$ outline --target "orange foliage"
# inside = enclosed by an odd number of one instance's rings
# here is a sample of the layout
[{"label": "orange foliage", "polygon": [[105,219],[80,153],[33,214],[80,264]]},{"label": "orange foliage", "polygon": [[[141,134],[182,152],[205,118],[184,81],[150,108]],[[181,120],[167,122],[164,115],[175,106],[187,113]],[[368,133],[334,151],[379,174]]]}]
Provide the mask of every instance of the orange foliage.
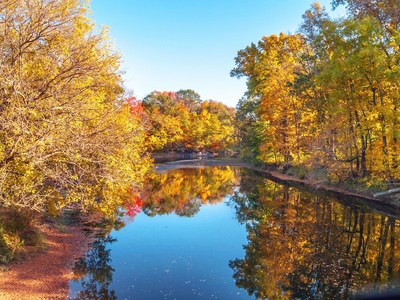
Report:
[{"label": "orange foliage", "polygon": [[125,99],[126,103],[128,104],[131,115],[135,117],[135,118],[139,118],[141,115],[143,111],[143,107],[141,101],[141,100],[135,98],[137,97],[130,97]]}]

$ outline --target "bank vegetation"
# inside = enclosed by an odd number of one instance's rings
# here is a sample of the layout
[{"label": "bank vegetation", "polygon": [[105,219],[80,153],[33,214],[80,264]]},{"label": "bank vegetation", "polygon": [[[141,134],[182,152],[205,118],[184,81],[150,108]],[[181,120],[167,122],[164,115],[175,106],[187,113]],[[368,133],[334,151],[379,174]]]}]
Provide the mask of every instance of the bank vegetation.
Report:
[{"label": "bank vegetation", "polygon": [[0,207],[5,213],[0,218],[0,261],[5,262],[13,258],[24,243],[24,233],[34,230],[38,217],[45,213],[56,216],[69,204],[79,209],[100,211],[112,219],[118,212],[118,208],[131,197],[133,190],[139,186],[149,167],[149,161],[145,154],[144,139],[144,128],[139,118],[131,112],[130,103],[125,99],[120,67],[120,55],[113,47],[106,27],[95,27],[87,0],[3,0],[0,4]]},{"label": "bank vegetation", "polygon": [[393,188],[399,183],[400,177],[399,157],[400,141],[399,83],[400,35],[399,21],[400,5],[399,1],[335,0],[332,6],[346,5],[347,15],[335,21],[316,1],[305,13],[298,33],[264,36],[258,43],[254,43],[239,51],[236,58],[236,67],[231,72],[231,76],[247,78],[248,89],[245,97],[240,100],[237,107],[237,119],[243,156],[260,164],[268,165],[302,178],[306,177],[329,184],[343,185],[352,188],[374,192]]}]

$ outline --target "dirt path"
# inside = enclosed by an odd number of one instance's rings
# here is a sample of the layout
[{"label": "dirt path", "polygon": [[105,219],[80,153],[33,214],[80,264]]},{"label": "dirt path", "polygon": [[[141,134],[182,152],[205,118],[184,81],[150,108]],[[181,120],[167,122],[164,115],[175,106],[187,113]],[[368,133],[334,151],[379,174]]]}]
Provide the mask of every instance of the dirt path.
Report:
[{"label": "dirt path", "polygon": [[73,261],[82,255],[84,249],[88,243],[88,239],[83,232],[83,228],[75,226],[71,227],[66,227],[65,232],[60,232],[51,225],[44,225],[42,229],[48,242],[47,250],[23,261],[20,263],[11,265],[11,270],[4,272],[0,272],[0,300],[51,299],[65,299],[68,294],[69,286],[69,281],[71,277],[71,269]]}]

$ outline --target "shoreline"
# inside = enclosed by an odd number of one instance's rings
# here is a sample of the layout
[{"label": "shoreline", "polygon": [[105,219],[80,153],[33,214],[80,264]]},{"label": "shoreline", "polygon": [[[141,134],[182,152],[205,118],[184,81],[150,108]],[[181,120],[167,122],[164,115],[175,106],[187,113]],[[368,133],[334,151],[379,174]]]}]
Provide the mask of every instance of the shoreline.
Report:
[{"label": "shoreline", "polygon": [[[275,171],[265,169],[261,169],[250,164],[242,161],[238,158],[232,157],[217,157],[213,159],[207,158],[203,159],[183,160],[171,162],[167,162],[166,164],[177,164],[181,167],[185,165],[192,165],[194,164],[206,166],[233,166],[244,167],[264,174],[272,179],[290,183],[294,183],[301,184],[315,191],[321,190],[339,195],[360,199],[377,204],[400,209],[400,202],[390,197],[383,197],[379,198],[375,197],[371,194],[365,194],[341,187],[325,185],[308,179],[302,179]],[[165,168],[165,169],[169,169],[173,166]]]},{"label": "shoreline", "polygon": [[[69,292],[69,283],[73,275],[71,271],[74,262],[84,254],[90,248],[90,244],[93,240],[93,235],[88,234],[83,219],[65,226],[61,231],[54,222],[48,222],[41,225],[40,229],[46,237],[47,243],[46,249],[41,252],[29,253],[19,261],[5,265],[5,270],[0,270],[0,300],[10,300],[19,299],[23,300],[44,299],[67,299]],[[337,187],[320,184],[307,179],[301,179],[274,171],[261,169],[241,161],[237,158],[231,157],[221,157],[217,158],[207,158],[176,160],[154,165],[155,169],[161,172],[176,168],[218,166],[244,167],[263,174],[268,178],[281,183],[303,186],[309,189],[331,193],[341,196],[359,199],[363,203],[368,203],[391,208],[400,209],[400,204],[391,201],[386,198],[378,198]],[[400,210],[392,213],[400,215]],[[88,219],[96,216],[84,216]]]},{"label": "shoreline", "polygon": [[83,224],[71,224],[60,230],[56,227],[54,223],[45,223],[39,227],[44,234],[47,241],[45,250],[37,253],[28,253],[24,258],[19,261],[7,264],[5,270],[0,270],[0,300],[10,300],[19,299],[23,300],[50,299],[66,299],[69,293],[69,282],[72,277],[71,269],[75,261],[84,254],[85,250],[88,248],[92,238],[85,232]]}]

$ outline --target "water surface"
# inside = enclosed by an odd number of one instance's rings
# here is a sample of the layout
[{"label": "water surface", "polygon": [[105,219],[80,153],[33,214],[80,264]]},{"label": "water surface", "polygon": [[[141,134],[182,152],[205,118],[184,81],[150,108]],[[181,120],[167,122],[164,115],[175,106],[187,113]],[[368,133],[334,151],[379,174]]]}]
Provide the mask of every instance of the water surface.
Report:
[{"label": "water surface", "polygon": [[399,275],[399,222],[396,212],[389,208],[377,208],[353,199],[335,197],[313,192],[301,186],[293,187],[272,181],[247,169],[235,167],[196,167],[177,169],[167,168],[150,180],[142,191],[136,206],[124,216],[125,226],[99,238],[85,257],[76,263],[74,269],[75,280],[70,283],[71,290],[70,297],[77,299],[257,299],[279,298],[294,299],[348,299],[360,291],[379,291],[383,289],[396,289]]}]

